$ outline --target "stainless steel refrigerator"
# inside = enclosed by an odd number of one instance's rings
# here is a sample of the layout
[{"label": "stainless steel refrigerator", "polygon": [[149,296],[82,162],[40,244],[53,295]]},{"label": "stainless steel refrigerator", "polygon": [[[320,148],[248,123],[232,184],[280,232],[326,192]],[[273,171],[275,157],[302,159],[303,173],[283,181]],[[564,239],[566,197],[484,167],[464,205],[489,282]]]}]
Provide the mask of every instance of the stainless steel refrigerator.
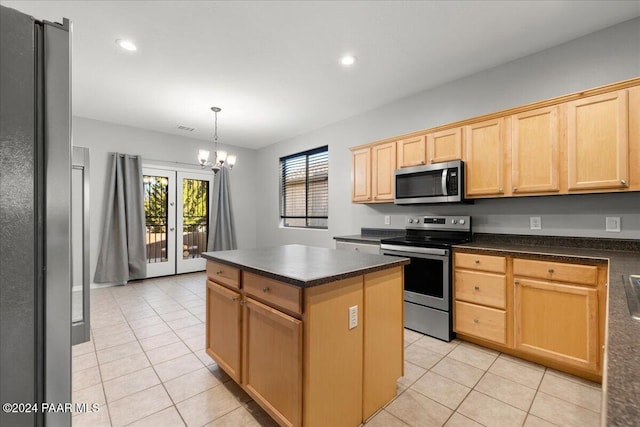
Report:
[{"label": "stainless steel refrigerator", "polygon": [[[71,403],[71,263],[70,248],[71,162],[70,65],[70,23],[67,19],[61,24],[40,21],[10,8],[0,6],[0,362],[0,403]],[[71,412],[56,412],[43,414],[41,410],[26,412],[24,406],[15,412],[0,410],[0,426],[71,425]]]}]

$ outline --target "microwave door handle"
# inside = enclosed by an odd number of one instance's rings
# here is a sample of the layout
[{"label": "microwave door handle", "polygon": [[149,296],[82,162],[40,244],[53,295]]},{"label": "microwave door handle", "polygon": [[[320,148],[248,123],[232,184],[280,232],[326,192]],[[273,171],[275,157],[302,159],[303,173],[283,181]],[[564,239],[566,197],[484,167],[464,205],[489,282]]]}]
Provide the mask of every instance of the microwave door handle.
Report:
[{"label": "microwave door handle", "polygon": [[448,196],[447,188],[448,174],[448,168],[446,168],[442,170],[442,179],[441,177],[442,194],[444,196]]}]

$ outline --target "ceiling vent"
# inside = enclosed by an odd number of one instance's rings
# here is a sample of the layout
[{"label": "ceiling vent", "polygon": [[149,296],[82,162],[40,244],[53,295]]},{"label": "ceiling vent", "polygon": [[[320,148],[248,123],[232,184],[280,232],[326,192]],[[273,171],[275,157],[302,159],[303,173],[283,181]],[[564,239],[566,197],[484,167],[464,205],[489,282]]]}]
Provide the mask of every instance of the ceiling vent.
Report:
[{"label": "ceiling vent", "polygon": [[185,126],[180,125],[176,127],[179,128],[177,129],[184,131],[191,132],[195,130],[196,129],[191,127]]}]

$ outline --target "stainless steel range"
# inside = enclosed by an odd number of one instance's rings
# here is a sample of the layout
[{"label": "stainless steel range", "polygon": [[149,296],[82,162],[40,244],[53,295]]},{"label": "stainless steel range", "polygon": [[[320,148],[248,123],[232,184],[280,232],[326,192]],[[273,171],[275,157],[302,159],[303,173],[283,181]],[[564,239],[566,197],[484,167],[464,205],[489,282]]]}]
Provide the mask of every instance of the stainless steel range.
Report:
[{"label": "stainless steel range", "polygon": [[452,328],[452,256],[451,245],[472,241],[471,216],[418,216],[407,218],[406,236],[385,239],[381,240],[381,254],[400,256],[411,258],[411,263],[404,268],[404,305],[405,327],[446,341],[453,339],[455,335]]}]

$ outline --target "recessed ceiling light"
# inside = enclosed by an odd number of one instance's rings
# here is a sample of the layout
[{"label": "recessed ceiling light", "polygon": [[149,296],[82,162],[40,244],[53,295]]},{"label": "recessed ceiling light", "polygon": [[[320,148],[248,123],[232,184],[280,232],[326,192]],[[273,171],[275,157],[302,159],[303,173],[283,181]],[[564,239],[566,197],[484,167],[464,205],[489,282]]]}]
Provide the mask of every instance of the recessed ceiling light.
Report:
[{"label": "recessed ceiling light", "polygon": [[341,58],[341,64],[347,66],[353,65],[355,63],[356,59],[353,55],[347,54]]},{"label": "recessed ceiling light", "polygon": [[136,51],[137,49],[136,45],[132,42],[130,40],[118,39],[117,38],[116,42],[120,47],[126,50],[131,51]]}]

